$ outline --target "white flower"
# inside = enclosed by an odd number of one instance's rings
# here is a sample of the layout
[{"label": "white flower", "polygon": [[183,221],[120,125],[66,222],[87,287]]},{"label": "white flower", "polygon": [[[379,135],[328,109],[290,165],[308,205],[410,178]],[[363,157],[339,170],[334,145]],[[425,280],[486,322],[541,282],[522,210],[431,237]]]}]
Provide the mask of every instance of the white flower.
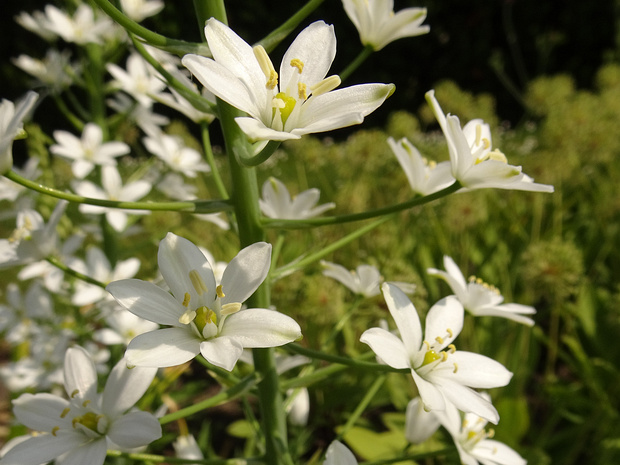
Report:
[{"label": "white flower", "polygon": [[23,121],[34,105],[38,97],[37,93],[31,91],[27,93],[25,97],[16,105],[12,102],[3,98],[0,104],[0,175],[7,172],[13,167],[12,145],[14,140],[23,133]]},{"label": "white flower", "polygon": [[355,457],[351,451],[339,441],[335,440],[330,445],[327,450],[325,460],[322,465],[357,465],[358,463]]},{"label": "white flower", "polygon": [[533,307],[514,303],[502,304],[504,298],[496,288],[472,276],[467,284],[462,273],[451,257],[444,256],[444,266],[446,271],[430,268],[426,271],[431,275],[444,279],[448,284],[466,310],[475,316],[496,316],[510,319],[529,326],[534,325],[534,321],[530,318],[522,315],[530,315],[537,312]]},{"label": "white flower", "polygon": [[197,443],[193,435],[188,434],[186,435],[181,435],[174,441],[173,446],[175,450],[177,458],[202,460],[204,456]]},{"label": "white flower", "polygon": [[[113,281],[131,278],[138,272],[140,265],[140,261],[136,258],[131,258],[118,262],[113,270],[109,261],[101,249],[93,246],[86,251],[86,261],[85,266],[75,266],[74,269],[106,285]],[[105,290],[99,286],[82,281],[77,281],[74,292],[71,298],[71,302],[75,305],[80,306],[88,305],[99,301],[109,296]]]},{"label": "white flower", "polygon": [[126,66],[126,71],[116,64],[110,63],[106,65],[106,69],[114,78],[112,85],[116,86],[137,100],[144,107],[151,108],[153,103],[153,96],[162,92],[166,85],[147,61],[140,55],[136,53],[132,53],[127,59]]},{"label": "white flower", "polygon": [[333,91],[340,83],[340,78],[336,75],[325,78],[336,54],[336,38],[332,27],[321,21],[313,23],[301,32],[284,55],[278,75],[265,50],[260,45],[253,48],[225,25],[212,18],[207,21],[205,35],[214,59],[193,55],[186,55],[182,62],[208,90],[231,105],[249,114],[249,117],[239,117],[235,119],[244,133],[252,140],[277,140],[298,139],[305,134],[322,132],[361,123],[366,115],[377,109],[394,90],[394,85],[376,84],[357,85]]},{"label": "white flower", "polygon": [[[458,411],[453,405],[447,405],[445,412],[432,412],[451,435],[457,448],[462,464],[467,465],[476,465],[480,463],[484,465],[524,465],[528,463],[515,451],[501,442],[491,439],[494,433],[492,429],[486,430],[487,421],[485,419],[469,413],[465,415],[462,421]],[[490,400],[487,394],[483,393],[484,398]]]},{"label": "white flower", "polygon": [[360,340],[368,345],[386,364],[398,369],[409,368],[426,410],[444,410],[451,403],[464,412],[472,412],[494,423],[500,419],[492,404],[471,388],[487,388],[505,386],[513,376],[503,365],[482,355],[458,350],[452,343],[462,328],[464,310],[459,301],[452,296],[443,299],[434,305],[427,315],[425,332],[423,337],[420,321],[416,309],[404,293],[397,286],[385,282],[381,288],[389,310],[400,332],[400,338],[382,328],[371,328],[363,333]]},{"label": "white flower", "polygon": [[158,14],[164,7],[164,2],[161,0],[120,0],[121,7],[124,13],[130,18],[137,22],[140,22],[146,18]]},{"label": "white flower", "polygon": [[[123,309],[113,311],[113,312],[105,317],[105,321],[108,327],[96,331],[93,336],[93,339],[106,345],[124,344],[126,347],[132,339],[138,335],[158,329],[158,325],[153,322],[145,320]],[[118,304],[113,301],[116,306]]]},{"label": "white flower", "polygon": [[55,49],[48,49],[43,60],[33,58],[23,54],[12,61],[16,66],[34,77],[44,85],[50,87],[53,92],[58,92],[72,84],[77,68],[70,64],[70,52],[66,51],[60,52]]},{"label": "white flower", "polygon": [[118,113],[125,113],[129,119],[133,121],[147,134],[156,134],[160,132],[162,127],[166,125],[170,122],[168,118],[162,115],[153,112],[151,108],[138,104],[136,105],[135,101],[125,94],[120,92],[115,94],[113,99],[108,99],[107,104]]},{"label": "white flower", "polygon": [[56,155],[72,160],[72,171],[75,176],[81,179],[88,175],[96,165],[103,166],[116,166],[117,163],[115,158],[126,154],[130,152],[130,147],[123,142],[117,141],[103,142],[103,132],[100,126],[94,123],[87,123],[84,128],[81,138],[78,138],[69,132],[60,130],[54,131],[53,135],[57,143],[50,147],[50,152]]},{"label": "white flower", "polygon": [[480,119],[469,121],[462,129],[458,117],[450,114],[445,116],[432,90],[426,93],[426,98],[445,136],[448,146],[453,177],[464,187],[469,189],[484,188],[491,188],[510,189],[539,192],[553,192],[553,186],[534,183],[532,179],[523,173],[520,166],[509,165],[505,155],[498,150],[491,150],[491,134],[489,126]]},{"label": "white flower", "polygon": [[102,44],[105,38],[110,36],[111,31],[115,30],[117,26],[107,17],[96,18],[93,10],[88,4],[79,4],[72,17],[67,14],[67,13],[52,5],[48,4],[45,8],[45,15],[39,18],[38,23],[44,27],[47,31],[60,37],[67,42],[82,45],[90,43]]},{"label": "white flower", "polygon": [[[380,285],[384,280],[377,268],[371,265],[364,264],[360,265],[354,270],[348,270],[341,265],[334,263],[322,260],[321,264],[323,267],[323,275],[330,277],[338,281],[353,292],[368,298],[376,296],[380,294]],[[415,285],[401,282],[392,282],[404,292],[410,294],[415,291]]]},{"label": "white flower", "polygon": [[262,186],[262,198],[258,200],[262,213],[266,216],[271,218],[288,219],[304,219],[318,216],[327,210],[335,207],[335,204],[332,202],[316,206],[320,196],[320,191],[315,188],[306,190],[291,198],[289,191],[283,183],[274,177],[270,177]]},{"label": "white flower", "polygon": [[451,185],[455,181],[451,173],[451,165],[449,161],[442,162],[438,163],[430,161],[422,157],[418,150],[405,138],[396,142],[391,136],[388,140],[388,144],[397,158],[406,175],[412,190],[417,193],[423,195],[428,195],[443,189]]},{"label": "white flower", "polygon": [[175,171],[179,172],[190,178],[195,178],[198,172],[210,172],[210,168],[208,164],[202,160],[201,154],[196,150],[186,146],[181,137],[168,135],[160,131],[157,135],[153,135],[143,138],[143,142],[147,150],[156,156],[165,163],[170,168]]},{"label": "white flower", "polygon": [[50,21],[45,13],[41,11],[34,11],[32,15],[26,12],[20,12],[15,18],[16,22],[25,29],[36,34],[45,40],[52,42],[58,37],[56,33],[51,30],[51,25]]},{"label": "white flower", "polygon": [[14,345],[20,344],[28,339],[28,334],[31,334],[33,330],[33,320],[50,320],[54,317],[53,301],[49,293],[44,290],[38,282],[33,282],[23,296],[17,284],[13,283],[8,284],[5,294],[8,305],[4,305],[0,304],[0,333],[6,332],[4,337],[6,341]]},{"label": "white flower", "polygon": [[121,360],[110,373],[102,394],[97,394],[97,374],[95,366],[88,353],[80,347],[67,349],[64,367],[64,384],[69,400],[50,394],[24,394],[13,402],[15,416],[22,424],[40,433],[10,449],[1,461],[1,465],[35,465],[52,460],[64,454],[63,463],[99,465],[104,464],[109,440],[110,446],[130,449],[145,445],[161,437],[161,426],[154,416],[146,412],[130,410],[148,388],[156,373],[156,368],[127,368],[125,360]]},{"label": "white flower", "polygon": [[435,433],[439,427],[440,423],[434,411],[427,412],[420,397],[416,397],[409,402],[406,409],[405,437],[411,444],[421,444],[431,437]]},{"label": "white flower", "polygon": [[241,310],[242,303],[251,296],[266,277],[270,266],[271,245],[263,242],[256,243],[243,249],[230,263],[223,274],[221,284],[217,285],[209,262],[193,243],[169,232],[159,245],[158,259],[160,272],[171,290],[172,295],[152,283],[136,280],[123,280],[109,284],[107,289],[120,304],[136,315],[148,320],[171,327],[143,334],[132,340],[126,352],[127,360],[133,365],[162,367],[178,365],[187,362],[200,353],[211,363],[231,371],[245,348],[279,347],[302,337],[300,327],[293,319],[276,311],[258,308]]},{"label": "white flower", "polygon": [[[73,183],[73,187],[76,193],[85,197],[119,201],[126,201],[130,202],[139,200],[147,194],[151,188],[151,184],[146,181],[140,180],[131,182],[123,186],[121,178],[115,166],[102,166],[102,189],[89,181],[84,181]],[[147,210],[124,210],[84,204],[80,204],[79,209],[82,213],[93,214],[101,214],[105,213],[107,220],[114,229],[119,232],[123,231],[127,225],[127,214],[147,214],[151,212]]]},{"label": "white flower", "polygon": [[393,0],[343,0],[342,3],[347,14],[358,30],[362,44],[371,47],[377,52],[388,44],[400,38],[416,36],[428,33],[431,27],[421,24],[426,18],[427,12],[426,8],[406,8],[394,14]]}]

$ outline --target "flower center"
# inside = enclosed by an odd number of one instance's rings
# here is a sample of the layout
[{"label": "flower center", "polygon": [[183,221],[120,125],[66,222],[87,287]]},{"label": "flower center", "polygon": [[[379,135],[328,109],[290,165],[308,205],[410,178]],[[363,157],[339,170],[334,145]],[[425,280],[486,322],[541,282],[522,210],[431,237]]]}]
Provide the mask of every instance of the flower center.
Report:
[{"label": "flower center", "polygon": [[[416,368],[419,369],[426,367],[425,372],[433,370],[435,366],[448,360],[449,355],[456,352],[456,346],[452,344],[447,345],[447,350],[437,350],[439,346],[444,344],[445,338],[451,338],[454,336],[454,332],[450,328],[446,328],[446,333],[444,337],[438,336],[435,338],[435,342],[431,343],[425,340],[423,344],[427,347],[421,364]],[[455,374],[458,370],[458,365],[453,362]]]},{"label": "flower center", "polygon": [[487,422],[480,417],[474,425],[469,426],[467,420],[463,420],[461,438],[460,442],[463,448],[468,451],[472,450],[479,441],[486,439],[493,438],[495,433],[491,427],[488,431],[483,427]]},{"label": "flower center", "polygon": [[468,278],[469,283],[475,284],[481,286],[487,290],[494,293],[495,294],[500,295],[500,291],[494,286],[483,281],[482,279],[473,275]]}]

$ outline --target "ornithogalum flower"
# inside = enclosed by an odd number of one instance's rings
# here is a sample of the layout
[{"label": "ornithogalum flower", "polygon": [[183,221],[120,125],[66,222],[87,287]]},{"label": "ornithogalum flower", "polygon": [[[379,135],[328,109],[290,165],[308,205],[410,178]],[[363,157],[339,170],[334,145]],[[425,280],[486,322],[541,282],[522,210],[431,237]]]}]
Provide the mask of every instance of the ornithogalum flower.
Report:
[{"label": "ornithogalum flower", "polygon": [[530,315],[537,312],[533,307],[514,303],[502,303],[504,299],[498,289],[473,276],[466,282],[465,278],[453,259],[448,256],[444,256],[443,262],[446,271],[430,268],[426,271],[431,275],[444,279],[448,284],[466,310],[475,316],[496,316],[510,319],[529,326],[534,325],[534,321],[525,315]]},{"label": "ornithogalum flower", "polygon": [[397,158],[406,175],[412,190],[417,193],[423,195],[428,195],[450,186],[455,181],[451,173],[451,166],[449,161],[446,161],[438,163],[425,159],[406,137],[396,142],[391,136],[388,140],[388,144]]},{"label": "ornithogalum flower", "polygon": [[361,123],[366,116],[380,106],[393,92],[395,86],[383,84],[363,84],[335,90],[340,84],[340,79],[336,74],[325,78],[336,54],[336,39],[333,27],[321,21],[314,22],[301,32],[284,55],[278,74],[262,45],[251,47],[227,26],[212,18],[206,24],[205,35],[214,59],[188,54],[181,61],[210,92],[235,107],[247,113],[249,117],[239,117],[235,119],[244,133],[253,141],[298,139],[305,134],[322,132]]},{"label": "ornithogalum flower", "polygon": [[170,288],[172,295],[151,283],[133,279],[114,282],[108,285],[107,289],[122,306],[142,318],[171,327],[146,333],[138,336],[130,342],[126,354],[129,363],[139,366],[153,366],[162,367],[178,365],[187,362],[200,353],[211,363],[231,371],[245,348],[279,347],[302,337],[300,327],[293,319],[279,312],[263,308],[242,309],[243,302],[250,297],[266,277],[270,266],[271,245],[263,242],[253,244],[240,251],[227,267],[222,277],[221,284],[217,285],[211,266],[197,246],[183,238],[170,233],[160,242],[158,257],[159,271]]},{"label": "ornithogalum flower", "polygon": [[130,18],[137,22],[140,22],[146,18],[154,15],[160,12],[164,7],[164,2],[161,0],[120,0],[120,2],[123,12]]},{"label": "ornithogalum flower", "polygon": [[464,187],[469,189],[486,188],[495,188],[542,192],[553,192],[553,186],[534,183],[530,177],[523,173],[521,167],[508,164],[506,156],[497,149],[492,150],[490,126],[480,119],[471,120],[462,128],[458,117],[450,114],[445,115],[434,95],[434,90],[426,92],[426,98],[443,132],[447,142],[453,176]]},{"label": "ornithogalum flower", "polygon": [[31,109],[38,98],[38,94],[31,91],[16,105],[9,100],[3,99],[0,105],[0,175],[7,172],[13,167],[12,145],[14,140],[18,137],[23,130],[23,120]]},{"label": "ornithogalum flower", "polygon": [[326,452],[326,456],[323,465],[357,465],[358,463],[355,457],[351,451],[343,444],[340,441],[336,440],[331,443]]},{"label": "ornithogalum flower", "polygon": [[54,131],[54,137],[57,143],[50,147],[50,152],[54,154],[68,159],[72,161],[72,170],[74,175],[81,179],[88,175],[96,165],[103,166],[116,166],[116,162],[115,158],[126,154],[130,152],[130,147],[123,142],[117,141],[103,142],[103,132],[100,126],[94,123],[87,123],[84,128],[81,139],[68,132],[60,130]]},{"label": "ornithogalum flower", "polygon": [[[330,277],[338,281],[355,293],[369,298],[380,294],[380,286],[383,281],[381,274],[375,266],[364,264],[358,266],[353,270],[349,270],[338,264],[326,261],[320,261],[323,268],[323,275]],[[396,285],[405,293],[410,294],[415,291],[415,285],[401,282],[392,282]]]},{"label": "ornithogalum flower", "polygon": [[[486,429],[487,421],[471,413],[465,414],[463,421],[458,411],[453,405],[448,405],[444,412],[431,412],[451,435],[457,448],[462,465],[523,465],[527,463],[517,452],[503,443],[492,439],[494,433],[493,429]],[[484,398],[489,399],[488,395],[483,393]]]},{"label": "ornithogalum flower", "polygon": [[377,356],[387,364],[398,369],[409,368],[426,410],[444,410],[447,404],[452,403],[460,410],[474,413],[494,423],[500,419],[492,404],[471,388],[487,388],[505,386],[513,376],[503,365],[482,355],[458,350],[452,343],[462,329],[464,312],[462,305],[455,297],[451,296],[443,299],[434,305],[427,315],[425,332],[423,337],[420,321],[416,309],[404,293],[397,286],[384,282],[382,289],[387,305],[400,333],[399,337],[382,328],[371,328],[363,333],[360,340],[370,346]]},{"label": "ornithogalum flower", "polygon": [[87,352],[79,346],[66,350],[64,369],[64,384],[69,400],[50,394],[24,394],[13,402],[15,415],[18,421],[38,433],[12,448],[0,461],[1,465],[40,465],[63,455],[62,463],[99,465],[104,463],[108,447],[113,448],[131,449],[145,445],[161,437],[161,426],[152,414],[131,409],[148,388],[156,373],[155,368],[140,368],[128,369],[125,360],[121,360],[111,372],[102,393],[97,394],[97,374],[95,366]]},{"label": "ornithogalum flower", "polygon": [[427,14],[426,8],[406,8],[394,14],[394,0],[343,0],[342,2],[345,10],[350,19],[358,30],[362,44],[370,47],[377,52],[388,44],[400,38],[416,36],[428,33],[431,27],[422,24]]},{"label": "ornithogalum flower", "polygon": [[285,184],[275,178],[271,177],[263,184],[262,191],[262,199],[259,199],[260,208],[264,215],[271,218],[290,219],[303,219],[317,216],[330,209],[334,208],[335,204],[331,202],[317,206],[320,195],[320,191],[315,188],[308,189],[300,193],[292,198]]}]

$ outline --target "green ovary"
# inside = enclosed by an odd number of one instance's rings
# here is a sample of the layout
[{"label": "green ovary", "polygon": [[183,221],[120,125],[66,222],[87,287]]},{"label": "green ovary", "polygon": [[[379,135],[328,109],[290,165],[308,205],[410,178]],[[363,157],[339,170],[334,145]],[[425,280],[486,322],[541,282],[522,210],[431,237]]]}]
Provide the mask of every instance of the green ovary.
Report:
[{"label": "green ovary", "polygon": [[217,324],[217,315],[211,310],[207,306],[202,306],[196,310],[196,315],[194,321],[200,333],[203,334],[203,329],[208,323],[212,323]]},{"label": "green ovary", "polygon": [[[297,102],[294,98],[283,92],[279,92],[274,98],[283,102],[284,106],[280,108],[280,112],[282,123],[284,126],[288,118],[292,112]],[[275,116],[275,107],[273,113]]]},{"label": "green ovary", "polygon": [[75,427],[77,423],[81,424],[87,428],[97,433],[99,433],[97,426],[101,416],[93,412],[89,412],[81,416],[73,418],[73,427]]},{"label": "green ovary", "polygon": [[425,354],[424,359],[422,365],[423,366],[427,365],[441,358],[442,357],[433,350],[428,350]]}]

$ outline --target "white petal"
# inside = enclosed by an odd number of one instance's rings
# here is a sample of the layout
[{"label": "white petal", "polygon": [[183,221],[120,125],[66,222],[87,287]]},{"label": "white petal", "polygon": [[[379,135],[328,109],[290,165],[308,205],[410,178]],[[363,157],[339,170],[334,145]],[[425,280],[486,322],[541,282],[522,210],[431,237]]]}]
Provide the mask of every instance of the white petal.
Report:
[{"label": "white petal", "polygon": [[200,339],[192,334],[189,329],[181,328],[167,328],[142,334],[133,339],[128,346],[125,356],[129,364],[137,366],[156,367],[164,367],[180,365],[194,358],[200,352]]},{"label": "white petal", "polygon": [[186,309],[173,297],[167,292],[152,283],[143,281],[136,279],[129,279],[112,282],[105,288],[117,301],[119,304],[137,316],[159,324],[182,327],[183,325],[177,321]]},{"label": "white petal", "polygon": [[244,348],[258,348],[275,347],[283,345],[301,338],[302,336],[300,326],[290,317],[279,312],[266,309],[247,309],[238,312],[227,317],[219,336],[227,336],[234,339]]},{"label": "white petal", "polygon": [[271,244],[264,242],[257,242],[241,250],[226,268],[222,277],[221,284],[225,296],[222,300],[222,304],[233,302],[242,303],[250,297],[265,279],[269,271],[271,263]]},{"label": "white petal", "polygon": [[452,343],[452,342],[462,330],[464,318],[464,311],[463,306],[454,295],[439,300],[428,312],[425,326],[425,337],[430,343],[439,342],[436,338],[441,338],[442,342],[436,347],[440,350]]},{"label": "white petal", "polygon": [[102,411],[107,415],[109,419],[113,419],[122,413],[133,407],[138,400],[143,396],[156,374],[158,368],[152,367],[139,367],[127,368],[127,360],[121,359],[115,366],[108,376],[102,396]]},{"label": "white petal", "polygon": [[155,440],[160,438],[162,434],[161,426],[156,417],[149,413],[141,411],[134,411],[123,416],[115,421],[111,424],[107,434],[114,443],[123,448],[134,448],[146,445]]},{"label": "white petal", "polygon": [[97,395],[97,374],[95,366],[88,352],[81,347],[78,346],[67,349],[65,354],[64,365],[64,384],[68,396],[72,398],[94,401]]},{"label": "white petal", "polygon": [[[50,434],[41,435],[33,437],[17,445],[7,452],[2,459],[2,465],[39,465],[49,462],[64,453],[83,444],[89,439],[81,433],[59,431],[56,437]],[[94,462],[93,465],[99,465]]]},{"label": "white petal", "polygon": [[232,371],[233,368],[243,352],[243,348],[240,343],[233,338],[227,337],[217,337],[210,340],[201,342],[200,351],[207,361],[228,371]]},{"label": "white petal", "polygon": [[339,441],[335,440],[330,445],[327,450],[325,460],[323,465],[357,465],[357,461],[355,457],[351,451]]},{"label": "white petal", "polygon": [[194,270],[197,271],[207,288],[207,292],[214,296],[216,285],[212,270],[210,265],[198,247],[188,240],[169,232],[160,243],[158,254],[158,261],[160,270],[166,282],[169,286],[173,294],[179,302],[183,301],[186,293],[190,293],[191,299],[195,301],[199,300],[199,295],[194,287],[190,278],[189,273]]},{"label": "white petal", "polygon": [[449,360],[457,364],[459,369],[450,377],[455,381],[468,386],[476,388],[490,388],[501,387],[507,385],[512,377],[512,373],[505,368],[502,364],[485,356],[475,353],[457,350],[455,353],[450,355]]},{"label": "white petal", "polygon": [[506,445],[496,440],[485,439],[479,442],[470,452],[473,456],[479,460],[486,460],[493,464],[504,465],[524,465],[528,462],[521,457],[518,453]]},{"label": "white petal", "polygon": [[446,402],[442,393],[443,391],[433,383],[419,376],[416,371],[412,369],[411,373],[417,388],[425,410],[430,411],[438,410],[440,411],[445,409]]},{"label": "white petal", "polygon": [[441,379],[441,391],[448,401],[452,402],[459,410],[469,413],[473,413],[495,424],[499,422],[499,416],[496,410],[490,402],[486,400],[483,396],[471,389],[459,383],[446,379]]},{"label": "white petal", "polygon": [[406,348],[402,341],[395,335],[381,328],[372,328],[365,331],[360,338],[361,342],[368,344],[375,353],[380,359],[391,367],[399,369],[410,368],[410,363]]},{"label": "white petal", "polygon": [[384,283],[381,287],[385,300],[399,330],[403,342],[407,350],[408,357],[410,358],[417,354],[422,344],[422,332],[419,317],[414,306],[406,295],[398,287],[388,283]]},{"label": "white petal", "polygon": [[18,421],[29,428],[36,431],[49,432],[56,426],[60,426],[61,420],[60,415],[69,405],[68,401],[52,394],[45,393],[41,393],[34,395],[26,393],[13,401],[13,412]]},{"label": "white petal", "polygon": [[424,408],[420,397],[416,397],[408,403],[406,411],[406,420],[405,437],[410,443],[417,444],[424,442],[433,435],[438,428],[440,424],[435,412],[427,412]]},{"label": "white petal", "polygon": [[248,137],[251,141],[268,140],[274,140],[279,141],[301,139],[300,135],[293,134],[288,132],[280,131],[267,127],[263,122],[257,119],[248,117],[237,117],[235,120],[241,129]]}]

